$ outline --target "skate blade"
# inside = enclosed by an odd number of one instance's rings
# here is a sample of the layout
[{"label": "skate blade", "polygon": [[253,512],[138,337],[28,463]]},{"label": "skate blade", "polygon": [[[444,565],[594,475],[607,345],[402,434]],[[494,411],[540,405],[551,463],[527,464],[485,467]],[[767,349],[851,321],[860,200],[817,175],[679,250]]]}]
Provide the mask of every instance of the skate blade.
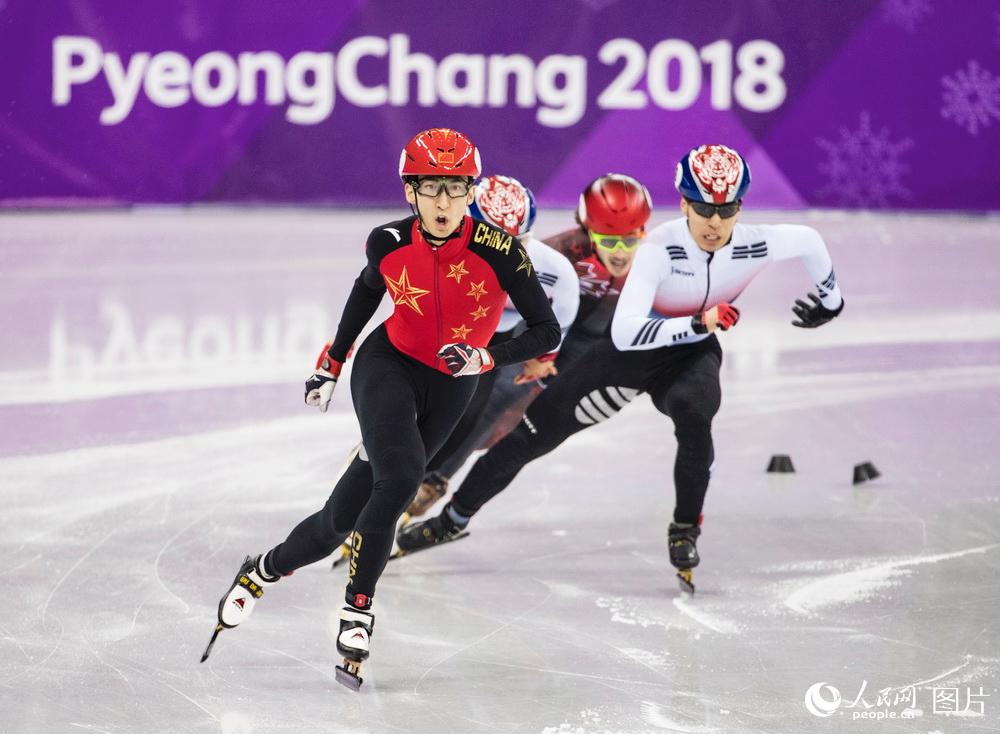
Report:
[{"label": "skate blade", "polygon": [[220,623],[218,623],[215,628],[208,644],[199,662],[204,663],[208,658],[216,640],[219,634],[225,627]]},{"label": "skate blade", "polygon": [[351,552],[351,546],[345,543],[339,547],[340,555],[334,559],[331,566],[331,570],[335,569],[342,565],[350,558]]},{"label": "skate blade", "polygon": [[394,560],[426,550],[463,539],[469,535],[469,531],[463,531],[449,540],[442,541],[414,550],[406,550],[398,549],[390,555],[389,561]]},{"label": "skate blade", "polygon": [[693,571],[690,569],[686,569],[677,571],[677,578],[681,591],[689,594],[694,595],[695,591],[695,587],[693,581]]},{"label": "skate blade", "polygon": [[361,664],[350,660],[344,659],[344,664],[335,667],[335,675],[337,682],[355,691],[359,691],[364,679],[359,676]]}]

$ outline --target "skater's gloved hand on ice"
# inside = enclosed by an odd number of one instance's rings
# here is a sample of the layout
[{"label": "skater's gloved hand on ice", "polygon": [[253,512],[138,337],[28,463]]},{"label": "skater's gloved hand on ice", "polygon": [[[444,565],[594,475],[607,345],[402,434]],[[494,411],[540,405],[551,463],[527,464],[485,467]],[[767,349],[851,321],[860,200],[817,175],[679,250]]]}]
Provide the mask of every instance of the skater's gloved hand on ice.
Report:
[{"label": "skater's gloved hand on ice", "polygon": [[305,382],[305,401],[307,405],[318,407],[322,412],[326,412],[336,384],[341,372],[343,364],[329,356],[328,351],[330,345],[326,344],[321,352],[317,360],[315,373]]},{"label": "skater's gloved hand on ice", "polygon": [[717,330],[725,331],[736,325],[741,315],[737,308],[728,303],[721,303],[692,317],[692,328],[694,332],[700,334],[711,333]]},{"label": "skater's gloved hand on ice", "polygon": [[519,385],[551,376],[557,375],[558,371],[554,364],[555,354],[553,354],[527,360],[523,364],[521,373],[514,378],[514,383]]},{"label": "skater's gloved hand on ice", "polygon": [[792,310],[798,318],[790,323],[795,326],[802,328],[815,328],[828,322],[839,315],[843,309],[844,303],[842,298],[839,307],[835,310],[827,308],[815,294],[810,293],[806,296],[813,302],[809,305],[800,299],[796,300]]},{"label": "skater's gloved hand on ice", "polygon": [[437,356],[443,359],[454,377],[477,375],[488,371],[494,367],[494,360],[489,351],[485,348],[471,346],[463,342],[446,344],[439,349]]}]

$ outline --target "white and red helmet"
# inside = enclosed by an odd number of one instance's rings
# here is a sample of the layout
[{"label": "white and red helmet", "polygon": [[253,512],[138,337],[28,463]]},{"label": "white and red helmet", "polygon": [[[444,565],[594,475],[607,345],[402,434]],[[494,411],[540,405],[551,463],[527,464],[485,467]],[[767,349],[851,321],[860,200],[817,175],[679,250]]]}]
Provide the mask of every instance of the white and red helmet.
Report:
[{"label": "white and red helmet", "polygon": [[533,193],[516,179],[506,176],[495,175],[483,178],[475,188],[473,201],[469,208],[469,214],[474,218],[492,223],[514,236],[522,236],[530,233],[534,223],[536,212],[536,206]]}]

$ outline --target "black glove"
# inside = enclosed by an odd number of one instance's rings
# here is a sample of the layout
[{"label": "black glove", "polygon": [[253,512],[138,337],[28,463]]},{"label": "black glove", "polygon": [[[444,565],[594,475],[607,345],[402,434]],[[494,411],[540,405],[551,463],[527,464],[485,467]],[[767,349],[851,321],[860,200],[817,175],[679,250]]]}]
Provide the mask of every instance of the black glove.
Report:
[{"label": "black glove", "polygon": [[454,377],[458,377],[470,375],[477,375],[494,368],[494,361],[492,356],[486,348],[473,347],[463,342],[446,344],[439,349],[436,355],[444,360],[447,367]]},{"label": "black glove", "polygon": [[798,320],[792,321],[792,325],[802,328],[815,328],[828,322],[839,315],[843,309],[844,305],[843,298],[839,307],[835,310],[827,309],[815,294],[810,293],[806,295],[813,303],[808,305],[802,299],[797,299],[792,309]]}]

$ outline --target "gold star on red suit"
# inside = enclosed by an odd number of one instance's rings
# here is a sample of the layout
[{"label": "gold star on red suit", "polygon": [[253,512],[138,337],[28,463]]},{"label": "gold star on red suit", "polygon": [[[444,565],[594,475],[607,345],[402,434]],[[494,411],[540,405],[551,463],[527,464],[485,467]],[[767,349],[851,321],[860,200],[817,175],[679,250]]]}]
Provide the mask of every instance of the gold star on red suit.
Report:
[{"label": "gold star on red suit", "polygon": [[470,282],[470,291],[465,295],[474,297],[477,303],[481,297],[486,295],[489,293],[485,288],[485,280],[477,284],[473,282]]},{"label": "gold star on red suit", "polygon": [[423,314],[417,301],[421,297],[426,295],[431,291],[411,285],[405,265],[397,281],[387,276],[385,278],[386,283],[391,292],[394,303],[398,305],[402,304],[408,306],[422,316]]},{"label": "gold star on red suit", "polygon": [[449,265],[449,272],[446,278],[453,278],[460,284],[462,276],[470,273],[464,267],[464,260],[455,265]]},{"label": "gold star on red suit", "polygon": [[453,334],[452,338],[461,341],[465,341],[467,335],[474,329],[468,328],[463,324],[458,327],[451,327]]}]

